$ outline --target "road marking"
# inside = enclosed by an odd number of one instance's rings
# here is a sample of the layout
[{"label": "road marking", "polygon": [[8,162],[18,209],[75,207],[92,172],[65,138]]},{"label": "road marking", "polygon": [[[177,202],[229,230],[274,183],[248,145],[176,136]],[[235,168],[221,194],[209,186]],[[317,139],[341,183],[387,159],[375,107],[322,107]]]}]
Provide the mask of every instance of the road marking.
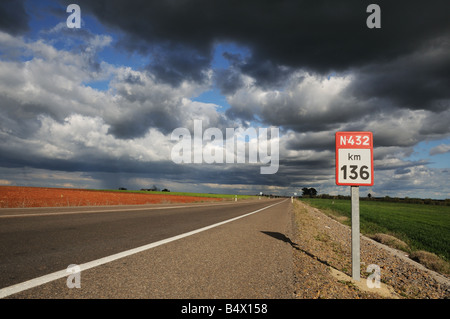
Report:
[{"label": "road marking", "polygon": [[199,207],[211,206],[230,205],[235,203],[227,202],[229,203],[216,203],[208,205],[194,205],[172,206],[162,207],[130,208],[112,209],[102,210],[80,211],[56,212],[41,213],[21,214],[16,214],[0,215],[0,218],[9,218],[26,217],[47,216],[62,215],[81,214],[104,213],[113,212],[130,211],[151,210],[174,209],[180,208]]},{"label": "road marking", "polygon": [[[162,240],[149,244],[115,254],[79,265],[81,271],[87,270],[137,253],[145,251],[180,239],[226,224],[262,211],[285,202],[287,199],[282,201],[262,208],[246,214],[207,226]],[[0,289],[0,298],[4,298],[11,295],[33,288],[70,275],[66,269],[59,271],[36,278],[17,284],[4,288]]]}]

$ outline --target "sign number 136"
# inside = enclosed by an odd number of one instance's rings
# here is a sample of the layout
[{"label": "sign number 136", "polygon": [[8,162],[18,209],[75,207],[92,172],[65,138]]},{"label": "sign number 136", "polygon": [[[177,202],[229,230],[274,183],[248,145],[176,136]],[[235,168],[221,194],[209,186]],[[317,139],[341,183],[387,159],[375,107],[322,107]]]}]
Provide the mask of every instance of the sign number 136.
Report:
[{"label": "sign number 136", "polygon": [[369,186],[373,185],[373,138],[371,132],[336,132],[336,185],[363,186]]},{"label": "sign number 136", "polygon": [[[361,166],[359,170],[358,170],[359,166],[357,165],[349,165],[350,172],[348,176],[350,179],[354,180],[358,179],[358,176],[363,179],[364,180],[365,180],[369,179],[370,175],[369,171],[368,170],[369,167],[366,165]],[[347,165],[343,165],[340,170],[343,172],[343,177],[346,181],[347,177],[347,169],[348,171]],[[359,171],[359,175],[358,175],[358,171]]]}]

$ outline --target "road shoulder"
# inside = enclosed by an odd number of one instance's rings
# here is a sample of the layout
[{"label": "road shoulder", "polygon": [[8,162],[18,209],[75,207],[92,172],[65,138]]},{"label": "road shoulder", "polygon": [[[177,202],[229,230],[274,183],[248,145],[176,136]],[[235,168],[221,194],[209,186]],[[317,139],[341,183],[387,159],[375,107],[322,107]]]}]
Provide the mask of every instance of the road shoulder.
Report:
[{"label": "road shoulder", "polygon": [[[296,298],[355,299],[403,298],[432,299],[448,298],[450,293],[450,287],[430,274],[430,272],[410,262],[368,238],[361,236],[361,279],[358,283],[351,279],[351,233],[350,228],[327,216],[315,208],[311,207],[300,201],[296,201],[294,205],[293,222],[295,234],[294,241],[296,245],[294,256],[294,270],[296,279],[295,294]],[[367,278],[374,279],[373,272],[367,268],[379,267],[381,288],[369,288],[367,284]],[[376,282],[372,280],[369,285]]]}]

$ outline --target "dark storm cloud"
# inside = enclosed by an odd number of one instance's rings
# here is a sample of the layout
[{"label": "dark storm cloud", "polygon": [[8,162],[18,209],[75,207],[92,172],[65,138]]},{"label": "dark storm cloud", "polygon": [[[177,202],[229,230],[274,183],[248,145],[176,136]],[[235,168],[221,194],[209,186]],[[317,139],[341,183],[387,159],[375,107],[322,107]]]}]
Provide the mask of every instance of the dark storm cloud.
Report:
[{"label": "dark storm cloud", "polygon": [[126,117],[125,116],[111,123],[111,127],[108,131],[109,134],[113,134],[117,138],[125,139],[130,138],[134,138],[142,136],[147,132],[149,127],[157,127],[162,132],[166,134],[170,133],[175,128],[180,126],[182,122],[178,117],[174,116],[170,110],[154,108],[133,113],[128,113]]},{"label": "dark storm cloud", "polygon": [[173,48],[160,50],[158,54],[153,54],[153,60],[148,67],[157,78],[173,85],[179,85],[184,80],[202,82],[205,78],[204,70],[209,66],[210,58],[209,56],[203,56],[191,49],[177,46]]},{"label": "dark storm cloud", "polygon": [[221,93],[225,95],[232,94],[242,86],[243,82],[241,78],[241,74],[238,70],[230,69],[219,69],[215,71],[214,75],[214,79],[216,84],[220,89]]},{"label": "dark storm cloud", "polygon": [[1,107],[2,111],[0,114],[0,128],[9,130],[10,134],[20,138],[27,138],[32,136],[40,127],[40,123],[37,117],[39,113],[43,111],[42,107],[35,104],[25,103],[22,105],[18,106],[16,101],[7,97],[1,96]]},{"label": "dark storm cloud", "polygon": [[329,132],[323,131],[325,132],[296,134],[296,135],[288,139],[286,143],[286,150],[295,150],[304,149],[320,151],[327,150],[333,150],[335,146],[335,141],[330,136]]},{"label": "dark storm cloud", "polygon": [[25,0],[2,0],[0,3],[0,30],[1,30],[14,35],[19,35],[29,30],[28,21],[29,17],[25,10],[24,4]]},{"label": "dark storm cloud", "polygon": [[449,108],[450,104],[448,100],[450,96],[449,88],[450,84],[450,43],[449,38],[441,38],[431,40],[425,45],[416,51],[404,56],[385,63],[374,64],[370,64],[361,68],[355,72],[355,80],[348,90],[353,94],[360,99],[366,99],[376,97],[382,97],[390,99],[399,106],[411,109],[429,109],[435,111],[441,111]]},{"label": "dark storm cloud", "polygon": [[73,172],[83,172],[93,174],[124,174],[131,175],[135,174],[141,177],[150,176],[154,178],[166,178],[172,180],[183,180],[183,176],[191,175],[192,170],[175,164],[169,161],[159,162],[143,163],[130,160],[126,158],[112,158],[108,156],[98,156],[91,154],[83,158],[79,158],[71,160],[65,160],[45,157],[43,156],[36,156],[26,159],[22,156],[9,152],[0,158],[0,167],[12,168],[29,167],[36,169],[42,169],[54,171]]},{"label": "dark storm cloud", "polygon": [[255,85],[265,88],[282,88],[286,83],[286,79],[296,70],[286,66],[274,64],[271,60],[258,61],[251,58],[247,59],[243,58],[240,54],[233,54],[228,52],[224,52],[223,57],[228,60],[231,66],[227,69],[221,69],[215,70],[215,78],[217,86],[220,88],[223,95],[232,94],[244,84],[240,76],[243,74],[250,76],[256,80]]},{"label": "dark storm cloud", "polygon": [[[375,62],[393,59],[415,50],[431,38],[445,35],[449,33],[448,11],[444,9],[449,4],[445,1],[377,1],[381,8],[382,29],[367,29],[366,20],[369,14],[366,10],[371,1],[259,1],[231,1],[227,0],[215,1],[204,0],[182,1],[87,1],[79,0],[79,4],[83,9],[94,14],[102,23],[123,31],[130,38],[138,41],[128,41],[129,48],[135,50],[131,42],[139,42],[141,50],[150,50],[153,45],[162,45],[169,50],[174,50],[174,43],[184,50],[188,50],[194,63],[190,66],[176,64],[180,57],[178,53],[161,62],[174,63],[174,73],[180,71],[198,73],[199,68],[204,68],[214,44],[220,41],[229,41],[245,45],[251,49],[252,57],[243,70],[256,76],[261,80],[270,78],[280,66],[308,69],[325,74],[331,70],[342,70]],[[193,53],[198,56],[193,59]]]}]

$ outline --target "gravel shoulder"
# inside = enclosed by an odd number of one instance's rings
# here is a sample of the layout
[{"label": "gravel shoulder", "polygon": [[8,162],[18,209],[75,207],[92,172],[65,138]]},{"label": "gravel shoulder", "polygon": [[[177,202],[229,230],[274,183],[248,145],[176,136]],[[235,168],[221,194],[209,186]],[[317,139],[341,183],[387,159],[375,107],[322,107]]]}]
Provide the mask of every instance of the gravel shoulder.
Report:
[{"label": "gravel shoulder", "polygon": [[[404,256],[402,252],[381,244],[361,235],[361,279],[358,283],[351,278],[351,228],[322,213],[319,209],[313,208],[300,201],[295,201],[292,206],[292,241],[295,282],[295,297],[301,299],[313,299],[317,298],[332,299],[378,299],[382,298],[397,299],[441,299],[450,297],[450,279],[428,269]],[[381,288],[368,288],[367,277],[373,278],[372,271],[367,271],[368,265],[375,265],[379,267],[380,273]]]}]

